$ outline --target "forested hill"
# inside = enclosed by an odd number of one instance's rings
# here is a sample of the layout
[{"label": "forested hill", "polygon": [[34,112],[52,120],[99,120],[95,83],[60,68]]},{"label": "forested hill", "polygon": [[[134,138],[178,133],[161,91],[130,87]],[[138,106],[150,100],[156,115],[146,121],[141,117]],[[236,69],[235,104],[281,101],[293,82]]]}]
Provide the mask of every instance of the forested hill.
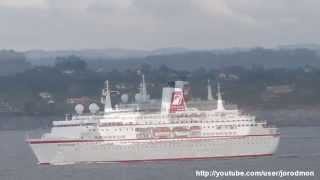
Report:
[{"label": "forested hill", "polygon": [[148,52],[149,51],[130,50],[93,50],[89,51],[87,50],[55,52],[39,51],[36,52],[32,51],[26,53],[27,61],[31,62],[34,65],[54,65],[55,61],[57,57],[65,57],[73,55],[79,57],[87,62],[89,67],[94,70],[105,71],[109,71],[115,69],[120,70],[124,70],[137,67],[141,64],[148,64],[152,66],[158,66],[165,65],[172,68],[182,70],[193,70],[202,67],[208,69],[232,66],[237,66],[249,68],[253,66],[262,66],[265,68],[296,68],[308,65],[316,67],[320,67],[320,62],[319,51],[316,49],[297,48],[267,49],[262,48],[244,49],[205,50],[176,49],[172,49],[167,49]]},{"label": "forested hill", "polygon": [[145,62],[160,65],[164,64],[171,67],[175,69],[188,69],[190,70],[196,68],[204,67],[208,69],[213,68],[236,66],[244,67],[249,68],[256,65],[262,66],[266,68],[294,68],[301,67],[305,65],[309,65],[317,67],[320,67],[320,58],[315,51],[306,49],[282,50],[273,50],[267,49],[257,48],[247,51],[242,51],[227,53],[226,52],[222,53],[209,51],[197,52],[191,52],[180,54],[169,55],[151,56],[144,58]]}]

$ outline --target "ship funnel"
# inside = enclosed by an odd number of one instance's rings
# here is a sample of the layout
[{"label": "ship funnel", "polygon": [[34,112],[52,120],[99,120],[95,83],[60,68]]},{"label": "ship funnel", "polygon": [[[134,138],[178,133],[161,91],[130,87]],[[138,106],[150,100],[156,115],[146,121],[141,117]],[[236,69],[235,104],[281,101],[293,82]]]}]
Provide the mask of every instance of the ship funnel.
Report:
[{"label": "ship funnel", "polygon": [[191,90],[189,82],[185,81],[175,81],[174,83],[174,87],[177,88],[178,88],[182,89],[184,97],[185,102],[186,102],[191,99],[191,94],[190,92]]},{"label": "ship funnel", "polygon": [[165,87],[162,92],[161,112],[165,114],[178,112],[187,110],[186,109],[186,104],[184,98],[183,91],[181,88]]},{"label": "ship funnel", "polygon": [[170,113],[173,113],[181,111],[185,111],[186,109],[186,104],[184,98],[183,90],[179,88],[175,88],[174,93],[173,91],[171,100],[170,109]]},{"label": "ship funnel", "polygon": [[223,102],[220,90],[220,85],[218,82],[217,87],[217,109],[218,111],[222,111],[225,110],[223,103]]}]

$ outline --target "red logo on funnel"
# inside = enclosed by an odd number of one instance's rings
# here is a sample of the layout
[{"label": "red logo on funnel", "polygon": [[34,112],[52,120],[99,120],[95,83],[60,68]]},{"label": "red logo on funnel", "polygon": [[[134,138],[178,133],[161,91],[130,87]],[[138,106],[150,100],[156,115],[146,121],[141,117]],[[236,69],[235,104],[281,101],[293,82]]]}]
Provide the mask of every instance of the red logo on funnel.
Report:
[{"label": "red logo on funnel", "polygon": [[185,103],[182,90],[177,92],[173,92],[171,103],[170,112],[185,111]]}]

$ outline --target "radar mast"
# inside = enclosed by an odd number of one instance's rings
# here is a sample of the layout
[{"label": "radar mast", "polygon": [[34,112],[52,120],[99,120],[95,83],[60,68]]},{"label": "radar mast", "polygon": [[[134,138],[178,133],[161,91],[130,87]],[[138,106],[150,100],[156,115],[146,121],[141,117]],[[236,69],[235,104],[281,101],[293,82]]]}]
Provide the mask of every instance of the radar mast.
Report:
[{"label": "radar mast", "polygon": [[111,94],[109,85],[109,81],[107,79],[105,82],[105,87],[102,91],[102,97],[101,101],[104,105],[104,111],[105,113],[112,112],[113,110],[111,104]]}]

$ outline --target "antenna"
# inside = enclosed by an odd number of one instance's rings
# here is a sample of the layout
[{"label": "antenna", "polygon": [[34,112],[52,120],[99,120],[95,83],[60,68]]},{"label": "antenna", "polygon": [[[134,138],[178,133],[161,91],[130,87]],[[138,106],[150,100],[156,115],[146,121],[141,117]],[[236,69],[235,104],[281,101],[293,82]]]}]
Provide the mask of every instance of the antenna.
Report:
[{"label": "antenna", "polygon": [[105,82],[105,87],[102,91],[101,103],[104,104],[104,111],[105,113],[113,111],[111,104],[111,93],[115,93],[120,94],[120,92],[118,91],[111,91],[110,88],[109,82],[107,79]]},{"label": "antenna", "polygon": [[210,80],[209,78],[208,80],[208,88],[207,86],[208,90],[208,95],[207,99],[208,101],[212,101],[213,100],[212,91]]},{"label": "antenna", "polygon": [[147,91],[145,81],[145,77],[143,73],[142,75],[142,88],[141,86],[142,90],[141,88],[142,92],[142,99],[144,103],[147,99]]},{"label": "antenna", "polygon": [[145,77],[144,74],[141,74],[142,80],[140,84],[139,91],[140,92],[135,95],[135,100],[140,103],[142,102],[146,102],[148,101],[150,97],[148,93],[147,94],[147,89],[145,81]]}]

